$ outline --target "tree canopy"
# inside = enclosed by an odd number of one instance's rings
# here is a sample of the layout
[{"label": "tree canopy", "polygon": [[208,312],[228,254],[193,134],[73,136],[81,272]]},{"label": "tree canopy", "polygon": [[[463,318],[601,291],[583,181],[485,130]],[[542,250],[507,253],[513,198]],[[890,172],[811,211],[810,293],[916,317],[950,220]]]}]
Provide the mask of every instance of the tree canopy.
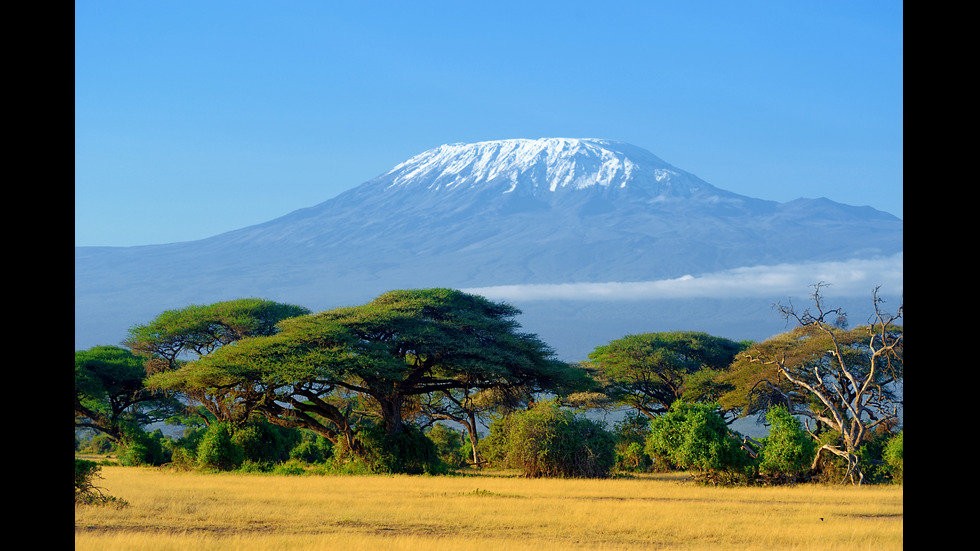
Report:
[{"label": "tree canopy", "polygon": [[197,389],[213,393],[220,389],[229,400],[282,425],[305,427],[356,451],[358,425],[374,420],[391,438],[404,431],[404,414],[421,395],[440,392],[515,387],[547,388],[566,377],[568,365],[555,359],[553,351],[535,335],[520,332],[514,317],[520,312],[515,307],[451,289],[389,291],[367,304],[294,317],[279,322],[277,334],[242,339],[187,364],[177,371],[154,378],[154,383],[168,388]]},{"label": "tree canopy", "polygon": [[679,331],[629,335],[596,348],[589,356],[597,378],[606,386],[606,391],[616,403],[628,406],[651,418],[667,412],[673,403],[688,394],[687,399],[713,398],[712,393],[700,379],[691,378],[698,372],[707,370],[712,372],[727,369],[738,352],[745,348],[745,344],[699,332]]},{"label": "tree canopy", "polygon": [[282,319],[308,314],[309,310],[304,307],[255,298],[244,298],[205,305],[191,305],[183,308],[166,310],[149,323],[132,327],[124,344],[136,353],[148,356],[151,370],[155,372],[174,369],[180,366],[182,360],[206,355],[221,347],[246,337],[273,334],[278,330],[276,326]]},{"label": "tree canopy", "polygon": [[791,414],[813,422],[811,430],[835,432],[839,437],[819,448],[848,459],[848,473],[860,479],[862,475],[857,465],[857,450],[876,427],[889,428],[897,424],[897,411],[901,401],[895,394],[895,385],[903,379],[903,328],[896,323],[902,318],[902,306],[893,314],[886,313],[876,291],[873,297],[875,313],[867,326],[847,329],[843,310],[825,308],[818,284],[812,297],[815,311],[798,312],[790,307],[781,307],[782,313],[798,322],[795,329],[754,345],[739,355],[725,379],[733,389],[720,399],[726,407],[739,408],[743,415],[762,414],[775,405],[785,406]]},{"label": "tree canopy", "polygon": [[[245,298],[204,305],[195,305],[165,311],[149,323],[132,327],[125,343],[135,353],[146,357],[146,369],[149,374],[161,374],[174,371],[189,361],[203,357],[225,346],[248,337],[270,335],[278,331],[277,324],[284,319],[310,313],[305,307],[254,298]],[[247,408],[241,408],[229,401],[219,387],[207,388],[190,384],[162,385],[157,387],[180,392],[202,405],[216,418],[223,421],[244,422],[247,417]]]},{"label": "tree canopy", "polygon": [[180,409],[180,405],[165,394],[144,387],[146,373],[144,365],[145,359],[135,355],[127,349],[115,346],[97,346],[88,350],[75,352],[75,427],[93,429],[103,433],[118,442],[125,440],[126,427],[138,427],[167,419]]}]

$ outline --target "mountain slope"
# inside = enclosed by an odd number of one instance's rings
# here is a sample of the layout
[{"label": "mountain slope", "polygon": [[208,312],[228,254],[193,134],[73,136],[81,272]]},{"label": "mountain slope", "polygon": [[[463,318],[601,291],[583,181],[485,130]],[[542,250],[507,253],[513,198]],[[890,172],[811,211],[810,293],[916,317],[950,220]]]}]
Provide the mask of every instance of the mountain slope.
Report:
[{"label": "mountain slope", "polygon": [[125,248],[76,248],[76,348],[122,340],[127,326],[146,321],[164,309],[243,296],[258,296],[293,302],[315,309],[365,301],[388,289],[431,286],[466,287],[529,283],[560,283],[652,280],[707,273],[744,266],[830,260],[893,254],[902,250],[902,220],[867,207],[851,207],[823,199],[801,199],[784,204],[738,195],[715,187],[635,146],[603,140],[541,139],[445,145],[417,155],[376,178],[324,202],[264,223],[193,242]]}]

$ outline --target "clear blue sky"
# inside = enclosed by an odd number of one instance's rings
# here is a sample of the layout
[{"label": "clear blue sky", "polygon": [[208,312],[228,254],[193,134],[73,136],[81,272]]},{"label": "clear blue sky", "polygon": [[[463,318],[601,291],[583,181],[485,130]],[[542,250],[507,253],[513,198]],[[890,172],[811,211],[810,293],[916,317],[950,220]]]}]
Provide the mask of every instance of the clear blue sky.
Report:
[{"label": "clear blue sky", "polygon": [[726,190],[776,201],[823,196],[843,203],[872,206],[903,218],[903,5],[894,1],[618,1],[357,1],[169,1],[75,0],[75,244],[123,246],[192,240],[259,223],[321,202],[378,175],[411,156],[444,143],[539,137],[604,138],[629,142]]}]

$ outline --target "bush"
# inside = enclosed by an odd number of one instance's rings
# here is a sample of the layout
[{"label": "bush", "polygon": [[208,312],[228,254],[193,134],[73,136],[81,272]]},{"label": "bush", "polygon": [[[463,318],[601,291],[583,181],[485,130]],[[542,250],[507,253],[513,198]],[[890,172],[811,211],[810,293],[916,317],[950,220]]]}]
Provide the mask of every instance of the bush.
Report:
[{"label": "bush", "polygon": [[284,462],[278,463],[271,467],[271,471],[273,474],[282,475],[300,475],[307,474],[308,470],[307,469],[308,464],[304,461],[297,459],[291,459]]},{"label": "bush", "polygon": [[263,418],[257,418],[234,430],[232,440],[242,451],[244,459],[258,463],[279,463],[289,459],[291,450],[301,441],[302,436],[297,429],[281,427],[272,424]]},{"label": "bush", "polygon": [[[876,484],[902,481],[902,433],[895,434],[883,427],[879,431],[869,436],[855,452],[859,467],[863,476],[861,480],[862,484]],[[838,484],[848,476],[847,463],[845,459],[835,454],[824,453],[819,463],[817,472],[813,473],[812,481]],[[820,435],[819,445],[841,445],[840,433],[828,431]]]},{"label": "bush", "polygon": [[121,465],[130,466],[157,466],[162,465],[170,460],[162,441],[165,438],[161,430],[156,430],[151,435],[139,428],[129,428],[124,431],[124,444],[119,447],[118,451]]},{"label": "bush", "polygon": [[303,431],[301,440],[289,453],[290,459],[302,461],[309,464],[325,463],[333,454],[333,446],[331,442],[321,435],[316,434],[310,431]]},{"label": "bush", "polygon": [[231,427],[228,423],[215,423],[210,426],[204,434],[198,446],[196,455],[199,466],[206,469],[215,469],[224,471],[233,470],[239,466],[245,459],[244,451],[233,439],[233,433]]},{"label": "bush", "polygon": [[470,448],[469,442],[461,432],[448,427],[442,424],[435,424],[430,429],[427,434],[430,440],[434,443],[437,453],[442,461],[452,468],[459,468],[464,467],[468,464]]},{"label": "bush", "polygon": [[623,472],[647,472],[652,466],[652,460],[644,449],[645,440],[649,433],[649,418],[634,412],[628,414],[619,422],[614,425],[614,433],[616,440],[616,459],[615,470]]},{"label": "bush", "polygon": [[770,426],[769,435],[763,439],[763,446],[758,458],[760,474],[782,480],[793,480],[809,469],[815,457],[817,444],[807,432],[803,430],[800,422],[790,414],[785,406],[777,406],[767,412],[766,419]]},{"label": "bush", "polygon": [[504,466],[521,470],[524,477],[562,477],[599,478],[608,476],[615,463],[615,438],[602,424],[561,409],[555,402],[542,402],[527,410],[516,412],[505,418],[496,420],[491,426],[491,434],[484,440],[488,460],[500,463]]},{"label": "bush", "polygon": [[896,434],[889,440],[884,449],[882,455],[883,459],[888,466],[889,472],[894,482],[899,483],[903,483],[904,444],[903,439],[904,429]]},{"label": "bush", "polygon": [[83,439],[79,440],[76,435],[76,452],[98,454],[109,454],[115,452],[117,448],[116,442],[113,441],[111,437],[103,433],[97,433],[90,436],[86,435]]},{"label": "bush", "polygon": [[435,445],[423,432],[413,425],[406,424],[400,434],[388,435],[382,425],[372,425],[363,427],[355,436],[361,447],[359,458],[371,472],[380,473],[429,474],[443,474],[448,472],[448,466],[440,459]]},{"label": "bush", "polygon": [[676,401],[668,412],[651,421],[645,449],[651,457],[667,459],[680,468],[694,471],[704,481],[728,483],[743,480],[750,465],[750,459],[736,435],[730,432],[716,405]]},{"label": "bush", "polygon": [[126,502],[105,494],[95,484],[96,479],[101,478],[100,474],[101,468],[97,463],[91,461],[75,458],[75,504],[90,505],[103,505],[112,504],[121,507],[126,505]]}]

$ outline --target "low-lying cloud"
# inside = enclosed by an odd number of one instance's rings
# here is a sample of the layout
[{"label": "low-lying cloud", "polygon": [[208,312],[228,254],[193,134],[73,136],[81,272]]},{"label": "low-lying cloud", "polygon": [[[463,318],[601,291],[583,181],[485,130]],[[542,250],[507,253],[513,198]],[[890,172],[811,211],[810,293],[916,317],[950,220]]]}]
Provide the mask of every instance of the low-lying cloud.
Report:
[{"label": "low-lying cloud", "polygon": [[894,296],[903,294],[903,252],[888,258],[857,259],[848,261],[744,267],[698,276],[687,275],[673,279],[638,282],[621,282],[509,285],[465,289],[470,293],[482,295],[493,300],[520,301],[543,300],[613,300],[770,297],[774,295],[808,295],[816,283],[828,284],[827,294],[836,297],[869,297],[874,289],[880,286],[882,294]]}]

